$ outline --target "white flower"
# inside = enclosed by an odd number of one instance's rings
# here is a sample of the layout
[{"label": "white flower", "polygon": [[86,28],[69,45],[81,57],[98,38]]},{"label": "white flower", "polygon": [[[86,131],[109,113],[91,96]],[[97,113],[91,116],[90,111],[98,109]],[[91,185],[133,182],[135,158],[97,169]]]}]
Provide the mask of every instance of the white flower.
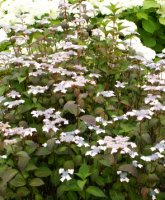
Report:
[{"label": "white flower", "polygon": [[96,122],[98,122],[102,124],[104,126],[106,126],[110,123],[112,123],[112,121],[109,121],[105,120],[101,117],[96,117]]},{"label": "white flower", "polygon": [[48,88],[48,86],[29,86],[30,89],[28,91],[29,95],[31,93],[35,95],[39,93],[44,93]]},{"label": "white flower", "polygon": [[47,147],[49,145],[47,143],[43,143],[42,145],[43,147]]},{"label": "white flower", "polygon": [[113,117],[113,121],[126,120],[128,120],[128,118],[126,114],[119,116],[111,116]]},{"label": "white flower", "polygon": [[120,88],[124,88],[126,86],[124,85],[128,83],[124,82],[116,81],[116,83],[115,87]]},{"label": "white flower", "polygon": [[127,176],[127,172],[117,171],[117,174],[120,175],[120,181],[123,182],[129,182],[129,180]]},{"label": "white flower", "polygon": [[152,195],[152,200],[156,200],[156,194],[160,193],[159,192],[159,191],[156,187],[153,191],[153,189],[150,190],[151,197]]},{"label": "white flower", "polygon": [[62,132],[60,136],[60,141],[63,142],[74,142],[75,140],[75,135],[77,135],[80,131],[79,130],[75,130],[75,131],[66,132]]},{"label": "white flower", "polygon": [[138,37],[134,36],[134,37],[129,38],[131,39],[127,39],[124,41],[127,46],[132,48],[135,52],[137,56],[139,56],[144,60],[148,61],[152,61],[155,57],[156,56],[156,52],[153,50],[147,47],[143,46],[143,45]]},{"label": "white flower", "polygon": [[131,112],[127,112],[126,115],[129,116],[136,116],[138,121],[140,121],[144,119],[144,118],[151,119],[151,118],[154,113],[150,110],[146,110],[140,109],[142,110],[132,110]]},{"label": "white flower", "polygon": [[148,94],[146,98],[145,99],[145,104],[151,103],[155,101],[157,98],[161,98],[161,96],[159,95]]},{"label": "white flower", "polygon": [[142,166],[144,165],[138,164],[139,163],[135,160],[132,161],[133,166],[140,168],[144,167]]},{"label": "white flower", "polygon": [[152,106],[150,109],[152,111],[158,111],[162,110],[165,111],[165,106],[160,103],[159,101],[155,100],[154,102],[150,103]]},{"label": "white flower", "polygon": [[5,159],[7,159],[7,155],[0,155],[0,158]]},{"label": "white flower", "polygon": [[33,134],[33,132],[37,132],[36,128],[28,128],[24,129],[23,127],[18,127],[14,128],[10,128],[6,130],[5,129],[4,136],[8,137],[7,136],[19,135],[21,139],[22,138],[23,138],[27,136],[32,136]]},{"label": "white flower", "polygon": [[107,149],[111,149],[111,154],[112,154],[116,153],[120,151],[121,154],[128,154],[132,157],[134,157],[138,154],[137,153],[132,151],[131,148],[135,148],[136,146],[136,144],[132,142],[129,142],[129,137],[117,136],[114,138],[113,138],[110,136],[105,136],[103,140],[99,140],[98,143],[101,145],[105,145],[102,147],[105,147]]},{"label": "white flower", "polygon": [[51,129],[52,130],[56,133],[59,129],[56,127],[56,121],[52,121],[48,119],[44,119],[43,122],[44,122],[44,126],[42,128],[43,131],[48,133]]},{"label": "white flower", "polygon": [[152,152],[153,151],[158,150],[161,154],[164,150],[165,152],[165,140],[162,140],[161,142],[157,144],[153,147],[151,147]]},{"label": "white flower", "polygon": [[52,117],[54,117],[53,112],[56,110],[54,108],[50,108],[48,109],[43,111],[37,110],[39,111],[33,111],[30,113],[34,116],[32,117],[37,117],[38,119],[39,116],[43,116],[48,119]]},{"label": "white flower", "polygon": [[87,127],[91,130],[97,131],[96,132],[96,134],[105,133],[105,130],[100,128],[99,126],[91,126],[93,125]]},{"label": "white flower", "polygon": [[160,158],[163,158],[165,156],[163,155],[158,152],[155,153],[149,156],[141,156],[141,158],[142,160],[150,162],[150,161],[154,161]]},{"label": "white flower", "polygon": [[87,153],[84,155],[89,155],[93,157],[100,153],[102,151],[100,150],[105,150],[105,147],[98,146],[92,145],[91,148],[91,150],[86,152]]},{"label": "white flower", "polygon": [[14,99],[17,97],[21,97],[21,95],[16,91],[12,90],[11,92],[7,94],[7,97],[10,97]]},{"label": "white flower", "polygon": [[63,182],[65,180],[70,180],[71,178],[70,174],[73,174],[74,173],[74,169],[72,169],[64,170],[64,168],[60,168],[59,170],[59,174],[61,174],[61,179],[59,179]]},{"label": "white flower", "polygon": [[17,143],[17,139],[8,139],[4,140],[4,142],[5,145],[9,145],[16,144]]},{"label": "white flower", "polygon": [[105,40],[105,33],[101,30],[98,28],[92,30],[92,35],[96,37],[99,37],[100,40]]},{"label": "white flower", "polygon": [[24,100],[16,100],[14,101],[6,102],[5,101],[4,106],[7,106],[7,108],[13,108],[13,107],[21,104],[25,102]]},{"label": "white flower", "polygon": [[6,32],[2,29],[0,29],[0,43],[6,40],[8,40],[8,38]]},{"label": "white flower", "polygon": [[36,77],[40,75],[47,73],[43,71],[38,69],[38,70],[34,72],[30,72],[29,75],[29,76],[33,76]]},{"label": "white flower", "polygon": [[83,146],[87,147],[90,145],[88,143],[84,142],[84,138],[77,136],[75,136],[74,141],[77,145],[78,147],[82,147]]},{"label": "white flower", "polygon": [[101,91],[103,92],[99,92],[98,91],[97,96],[103,95],[101,96],[107,97],[111,97],[115,96],[114,93],[114,91]]}]

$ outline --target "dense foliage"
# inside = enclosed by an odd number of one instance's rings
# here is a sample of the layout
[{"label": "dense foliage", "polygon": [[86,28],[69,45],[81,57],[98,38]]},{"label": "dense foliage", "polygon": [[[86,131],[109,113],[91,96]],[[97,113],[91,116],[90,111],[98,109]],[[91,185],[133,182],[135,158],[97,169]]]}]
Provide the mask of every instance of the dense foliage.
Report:
[{"label": "dense foliage", "polygon": [[144,46],[141,42],[136,31],[136,25],[132,22],[122,19],[125,13],[121,12],[119,7],[111,3],[107,8],[111,12],[104,17],[86,1],[75,2],[71,4],[65,2],[60,4],[56,14],[52,16],[47,14],[32,18],[29,24],[26,12],[17,17],[17,23],[11,25],[1,24],[2,29],[7,35],[7,39],[1,42],[0,61],[1,65],[0,78],[0,104],[1,108],[0,117],[0,129],[1,133],[0,150],[0,200],[12,199],[39,200],[45,199],[76,200],[80,199],[137,200],[156,199],[163,200],[165,195],[165,186],[164,182],[165,176],[165,121],[164,117],[165,107],[164,103],[165,99],[164,53],[156,55],[154,51]]}]

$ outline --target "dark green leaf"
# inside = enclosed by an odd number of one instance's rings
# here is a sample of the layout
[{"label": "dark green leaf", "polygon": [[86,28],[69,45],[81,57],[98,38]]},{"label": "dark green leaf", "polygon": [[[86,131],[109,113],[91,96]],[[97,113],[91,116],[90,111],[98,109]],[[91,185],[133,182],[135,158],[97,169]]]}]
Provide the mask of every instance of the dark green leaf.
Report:
[{"label": "dark green leaf", "polygon": [[35,176],[40,177],[46,177],[50,175],[51,174],[51,170],[47,167],[41,167],[39,168],[34,172]]},{"label": "dark green leaf", "polygon": [[86,191],[88,193],[94,196],[99,197],[105,198],[106,196],[102,190],[95,186],[89,186]]},{"label": "dark green leaf", "polygon": [[30,180],[29,183],[30,186],[37,187],[43,185],[44,185],[44,183],[42,179],[38,178],[34,178]]},{"label": "dark green leaf", "polygon": [[10,184],[15,187],[20,187],[25,185],[26,183],[26,182],[23,176],[19,174],[17,174],[14,178],[14,179],[10,181]]}]

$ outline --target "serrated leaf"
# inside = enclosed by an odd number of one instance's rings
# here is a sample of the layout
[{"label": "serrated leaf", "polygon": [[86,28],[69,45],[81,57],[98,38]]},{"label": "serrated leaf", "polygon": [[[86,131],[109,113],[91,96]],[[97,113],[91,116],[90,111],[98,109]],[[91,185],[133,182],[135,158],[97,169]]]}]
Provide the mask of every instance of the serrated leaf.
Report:
[{"label": "serrated leaf", "polygon": [[85,180],[88,176],[92,175],[91,174],[89,170],[89,166],[85,163],[83,163],[80,168],[78,173],[75,174],[78,176],[83,180]]},{"label": "serrated leaf", "polygon": [[90,115],[84,115],[79,118],[89,125],[91,125],[95,126],[96,125],[96,121],[94,116]]},{"label": "serrated leaf", "polygon": [[110,191],[110,196],[112,200],[125,200],[125,199],[124,195],[120,193],[113,190]]},{"label": "serrated leaf", "polygon": [[17,174],[14,178],[14,179],[10,181],[10,184],[15,187],[20,187],[26,185],[26,182],[23,176],[19,174]]},{"label": "serrated leaf", "polygon": [[43,185],[44,185],[44,183],[42,179],[38,178],[34,178],[30,180],[29,183],[30,186],[37,187]]},{"label": "serrated leaf", "polygon": [[36,177],[46,177],[50,175],[51,174],[51,170],[47,167],[41,167],[37,169],[34,173]]},{"label": "serrated leaf", "polygon": [[76,102],[73,101],[69,101],[64,105],[63,109],[66,110],[72,114],[76,116],[78,116],[80,113],[80,109],[78,105],[74,103]]},{"label": "serrated leaf", "polygon": [[6,183],[10,181],[18,172],[16,169],[8,168],[5,170],[5,172],[1,177],[4,183]]},{"label": "serrated leaf", "polygon": [[120,166],[119,169],[120,171],[124,171],[129,173],[133,176],[137,177],[137,171],[136,167],[135,167],[131,164],[124,164]]},{"label": "serrated leaf", "polygon": [[24,197],[26,196],[31,192],[27,189],[29,188],[24,187],[20,187],[19,189],[18,187],[17,194],[18,197]]},{"label": "serrated leaf", "polygon": [[88,180],[79,180],[78,179],[77,184],[80,188],[82,191],[84,187],[87,181]]},{"label": "serrated leaf", "polygon": [[50,154],[51,153],[48,149],[44,147],[41,147],[37,150],[36,155],[39,156],[45,156]]},{"label": "serrated leaf", "polygon": [[95,186],[89,186],[86,191],[87,193],[97,197],[100,197],[105,198],[106,196],[102,190]]},{"label": "serrated leaf", "polygon": [[24,170],[28,163],[30,159],[29,155],[24,151],[21,151],[16,154],[18,157],[18,166],[21,171]]},{"label": "serrated leaf", "polygon": [[20,83],[21,83],[28,77],[21,77],[21,76],[17,78],[19,82]]}]

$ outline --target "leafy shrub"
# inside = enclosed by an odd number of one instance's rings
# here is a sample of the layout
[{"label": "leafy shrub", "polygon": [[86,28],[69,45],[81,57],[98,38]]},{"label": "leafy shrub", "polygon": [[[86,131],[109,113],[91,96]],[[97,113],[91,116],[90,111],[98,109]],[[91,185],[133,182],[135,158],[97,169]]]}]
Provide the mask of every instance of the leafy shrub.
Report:
[{"label": "leafy shrub", "polygon": [[[1,110],[0,117],[1,121],[0,170],[1,181],[0,186],[0,199],[67,199],[120,199],[154,199],[159,191],[159,199],[164,199],[164,151],[165,147],[164,134],[164,70],[164,60],[158,58],[156,63],[151,60],[155,55],[152,50],[147,49],[140,44],[143,51],[136,55],[136,48],[132,49],[131,40],[132,42],[137,32],[133,30],[130,34],[126,34],[126,38],[122,38],[123,33],[131,31],[119,19],[118,8],[114,5],[110,5],[111,14],[102,20],[99,16],[90,17],[90,12],[83,1],[72,5],[61,3],[59,18],[53,19],[45,14],[41,19],[37,19],[33,25],[21,24],[9,27],[7,32],[9,40],[0,53],[2,69],[1,74],[0,94]],[[154,55],[146,55],[148,51]]]}]

